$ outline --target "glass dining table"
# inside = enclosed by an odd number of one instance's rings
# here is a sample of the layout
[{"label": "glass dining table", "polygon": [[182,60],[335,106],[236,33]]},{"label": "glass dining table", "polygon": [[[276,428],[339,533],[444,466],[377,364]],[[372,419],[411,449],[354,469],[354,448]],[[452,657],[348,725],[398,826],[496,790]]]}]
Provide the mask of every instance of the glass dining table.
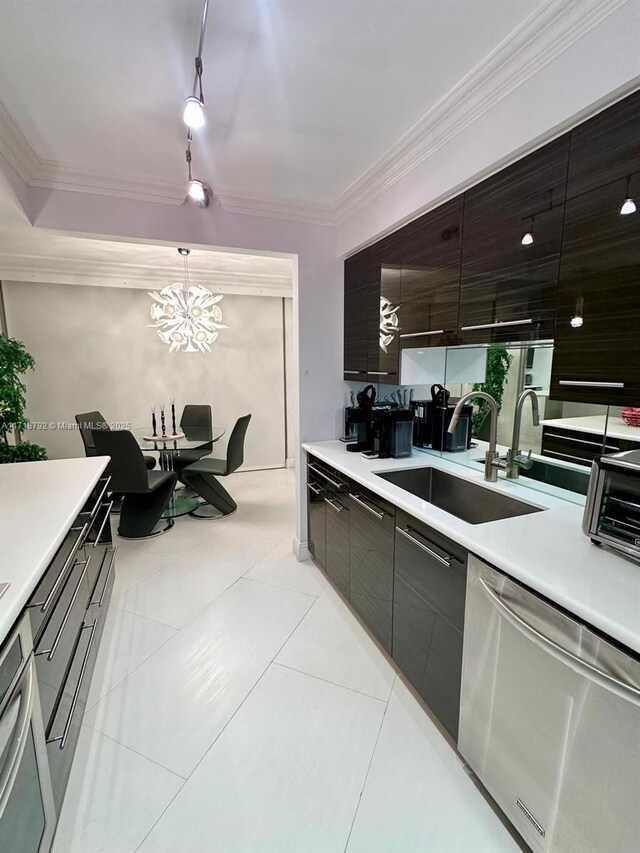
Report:
[{"label": "glass dining table", "polygon": [[[157,452],[159,456],[159,463],[162,470],[170,471],[174,470],[174,459],[180,452],[185,450],[200,449],[219,440],[226,432],[225,428],[214,426],[210,428],[192,428],[175,437],[170,436],[163,439],[150,437],[150,427],[139,427],[133,429],[133,433],[143,453],[150,453]],[[173,518],[188,514],[198,507],[200,502],[198,498],[192,495],[181,495],[175,490],[162,518]]]}]

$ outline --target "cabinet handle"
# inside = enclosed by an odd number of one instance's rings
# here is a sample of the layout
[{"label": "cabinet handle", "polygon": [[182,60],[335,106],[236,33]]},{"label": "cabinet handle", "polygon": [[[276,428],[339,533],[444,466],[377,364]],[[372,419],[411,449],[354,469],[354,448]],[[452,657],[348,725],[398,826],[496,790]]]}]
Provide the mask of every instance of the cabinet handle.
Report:
[{"label": "cabinet handle", "polygon": [[35,652],[35,656],[43,655],[47,655],[50,662],[55,654],[60,640],[65,628],[74,605],[79,593],[87,572],[89,564],[91,560],[91,555],[82,563],[76,565],[84,565],[84,567],[66,611],[55,637],[49,649],[41,650]]},{"label": "cabinet handle", "polygon": [[95,516],[102,502],[104,496],[107,490],[111,478],[110,476],[105,478],[105,482],[101,492],[100,493],[92,510],[81,513],[83,515],[88,514],[91,521]]},{"label": "cabinet handle", "polygon": [[84,679],[95,635],[97,624],[97,620],[90,626],[83,626],[82,631],[90,628],[91,634],[87,648],[84,656],[78,681],[74,693],[70,709],[62,735],[51,738],[47,740],[47,744],[60,741],[60,749],[64,749],[71,725],[73,717],[77,704]]},{"label": "cabinet handle", "polygon": [[445,558],[440,555],[411,535],[411,528],[402,529],[396,525],[395,530],[439,562],[444,565],[450,568],[451,566],[451,558]]},{"label": "cabinet handle", "polygon": [[466,331],[487,329],[510,326],[530,325],[540,322],[532,318],[509,321],[499,321],[491,323],[465,326],[461,326],[461,331]]},{"label": "cabinet handle", "polygon": [[350,493],[349,497],[354,501],[380,520],[381,520],[385,517],[386,513],[382,511],[377,510],[370,506],[363,500],[363,496]]},{"label": "cabinet handle", "polygon": [[307,462],[307,467],[311,469],[313,472],[322,477],[330,483],[337,488],[341,488],[345,485],[343,481],[339,482],[333,479],[326,474],[320,469],[316,467],[311,463]]},{"label": "cabinet handle", "polygon": [[587,458],[581,457],[577,457],[573,455],[545,449],[542,451],[542,455],[558,457],[575,461],[575,462],[582,463],[583,467],[586,467],[584,463],[590,464],[591,460]]},{"label": "cabinet handle", "polygon": [[[73,561],[88,529],[88,521],[79,530],[79,534],[61,570],[44,602],[34,602],[31,606],[40,606],[43,613],[48,609],[67,570]],[[73,528],[74,530],[79,528]]]},{"label": "cabinet handle", "polygon": [[[34,679],[33,662],[29,662],[25,670],[26,679],[24,690],[18,693],[4,711],[9,711],[15,703],[20,703],[16,723],[17,736],[12,737],[7,753],[7,760],[0,774],[0,815],[3,814],[12,791],[14,782],[18,773],[26,746],[29,741],[29,730],[32,718],[34,694],[33,687]],[[6,716],[10,718],[10,713]]]},{"label": "cabinet handle", "polygon": [[366,371],[348,370],[344,369],[342,374],[357,375],[366,374]]},{"label": "cabinet handle", "polygon": [[592,381],[570,380],[560,380],[558,384],[562,386],[590,387],[595,388],[624,388],[625,386],[624,382],[600,382]]},{"label": "cabinet handle", "polygon": [[[594,448],[599,449],[603,446],[602,442],[592,441],[570,437],[565,435],[548,432],[544,432],[544,438],[554,438],[571,443],[571,444],[575,443],[587,445]],[[620,450],[619,446],[604,444],[604,445],[604,449],[613,450]]]},{"label": "cabinet handle", "polygon": [[389,372],[381,371],[368,371],[366,372],[370,375],[376,375],[385,376],[390,375]]},{"label": "cabinet handle", "polygon": [[[98,608],[102,606],[107,587],[109,583],[110,577],[113,571],[115,560],[115,555],[118,548],[115,547],[105,553],[111,553],[111,560],[107,572],[102,592],[98,601],[90,600],[88,607],[98,604]],[[96,583],[97,585],[97,578]]]},{"label": "cabinet handle", "polygon": [[438,335],[445,334],[445,329],[438,329],[440,330],[424,331],[412,333],[405,333],[398,336],[401,338],[410,338],[426,336],[434,335]]},{"label": "cabinet handle", "polygon": [[323,490],[308,482],[307,483],[307,488],[311,490],[314,494],[319,495]]},{"label": "cabinet handle", "polygon": [[338,513],[342,513],[342,511],[346,508],[341,505],[336,503],[333,499],[325,498],[325,502],[329,505]]},{"label": "cabinet handle", "polygon": [[113,506],[114,501],[111,501],[108,505],[106,511],[105,516],[100,527],[94,543],[93,544],[94,548],[98,546],[101,537],[105,527],[110,517],[110,513]]}]

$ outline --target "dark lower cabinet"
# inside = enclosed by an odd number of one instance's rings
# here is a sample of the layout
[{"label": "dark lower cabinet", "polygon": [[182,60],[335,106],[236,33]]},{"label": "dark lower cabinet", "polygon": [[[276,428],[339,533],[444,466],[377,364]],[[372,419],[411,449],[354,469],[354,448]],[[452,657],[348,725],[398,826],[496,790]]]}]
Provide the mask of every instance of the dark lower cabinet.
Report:
[{"label": "dark lower cabinet", "polygon": [[349,580],[349,600],[351,605],[384,648],[391,654],[392,635],[395,507],[377,496],[360,489],[351,492],[348,498],[350,527],[349,558],[350,573]]},{"label": "dark lower cabinet", "polygon": [[343,498],[335,495],[324,499],[326,510],[326,532],[325,569],[327,575],[335,587],[344,595],[348,597],[349,591],[349,564],[350,512]]},{"label": "dark lower cabinet", "polygon": [[398,511],[396,520],[392,655],[400,669],[426,702],[453,738],[457,740],[459,716],[466,578],[466,553],[456,545],[404,513]]},{"label": "dark lower cabinet", "polygon": [[326,547],[326,525],[325,492],[322,486],[311,478],[307,481],[308,503],[308,546],[314,560],[321,568],[325,569]]}]

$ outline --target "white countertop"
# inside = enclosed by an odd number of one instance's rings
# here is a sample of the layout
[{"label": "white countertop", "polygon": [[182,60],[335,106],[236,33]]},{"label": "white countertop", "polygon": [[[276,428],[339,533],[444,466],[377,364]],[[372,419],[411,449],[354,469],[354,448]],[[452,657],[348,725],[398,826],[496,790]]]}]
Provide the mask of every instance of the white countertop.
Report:
[{"label": "white countertop", "polygon": [[[484,484],[482,466],[476,471],[444,458],[418,453],[407,459],[366,460],[360,453],[349,453],[341,441],[303,443],[303,449],[331,465],[362,485],[449,537],[480,557],[552,600],[609,636],[640,653],[640,565],[616,554],[593,545],[581,531],[582,507],[508,480],[501,473],[497,484]],[[377,472],[433,466],[492,489],[496,489],[540,507],[547,511],[476,525],[467,523],[377,476]]]},{"label": "white countertop", "polygon": [[640,442],[640,427],[629,426],[619,417],[609,416],[608,423],[605,415],[576,417],[540,420],[541,425],[555,427],[560,429],[604,435],[606,430],[606,434],[610,437]]},{"label": "white countertop", "polygon": [[4,640],[22,611],[79,512],[84,505],[109,461],[109,457],[92,457],[0,465],[0,583],[7,581],[10,585],[0,599],[0,643]]}]

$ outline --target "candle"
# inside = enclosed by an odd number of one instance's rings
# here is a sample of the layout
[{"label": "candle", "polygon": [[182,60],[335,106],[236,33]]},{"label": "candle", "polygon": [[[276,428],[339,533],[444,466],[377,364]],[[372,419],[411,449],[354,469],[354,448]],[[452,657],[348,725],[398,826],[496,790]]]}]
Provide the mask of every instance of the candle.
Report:
[{"label": "candle", "polygon": [[176,426],[175,407],[175,398],[172,398],[171,401],[172,426],[172,436],[177,434]]},{"label": "candle", "polygon": [[161,424],[162,434],[163,438],[166,434],[165,409],[164,404],[163,403],[161,407]]},{"label": "candle", "polygon": [[152,418],[152,422],[153,434],[152,432],[153,437],[157,436],[157,427],[156,416],[155,411],[156,413],[155,407],[151,407]]}]

